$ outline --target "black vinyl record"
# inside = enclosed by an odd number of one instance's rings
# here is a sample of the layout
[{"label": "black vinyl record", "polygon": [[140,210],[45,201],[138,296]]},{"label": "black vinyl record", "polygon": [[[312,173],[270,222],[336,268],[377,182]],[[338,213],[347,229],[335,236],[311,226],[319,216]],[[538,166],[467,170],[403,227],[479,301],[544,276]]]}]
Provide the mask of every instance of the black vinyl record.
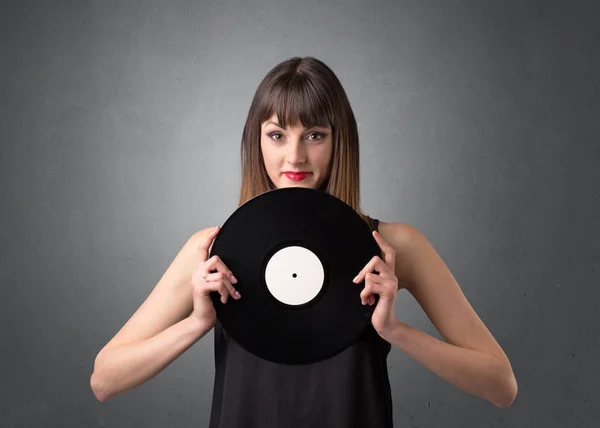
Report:
[{"label": "black vinyl record", "polygon": [[297,187],[270,190],[253,198],[238,208],[224,223],[211,248],[210,256],[218,255],[239,280],[234,286],[242,296],[238,301],[230,297],[225,305],[220,300],[220,294],[213,292],[211,296],[219,321],[227,333],[246,350],[264,359],[285,364],[308,364],[332,357],[354,343],[369,324],[375,305],[362,305],[359,297],[365,283],[356,284],[351,281],[375,255],[381,256],[381,251],[367,224],[349,205],[337,198],[319,190]]}]

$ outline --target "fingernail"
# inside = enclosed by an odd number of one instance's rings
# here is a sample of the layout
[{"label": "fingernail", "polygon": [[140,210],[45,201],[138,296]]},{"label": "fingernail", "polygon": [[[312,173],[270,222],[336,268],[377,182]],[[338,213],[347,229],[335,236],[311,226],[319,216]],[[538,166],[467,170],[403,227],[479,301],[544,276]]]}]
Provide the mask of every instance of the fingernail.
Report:
[{"label": "fingernail", "polygon": [[356,283],[359,277],[358,274],[353,280],[353,282],[355,282]]},{"label": "fingernail", "polygon": [[237,283],[238,281],[235,276],[231,275],[231,279],[233,283]]},{"label": "fingernail", "polygon": [[236,290],[235,294],[237,298],[241,298],[241,296],[239,292],[237,291]]}]

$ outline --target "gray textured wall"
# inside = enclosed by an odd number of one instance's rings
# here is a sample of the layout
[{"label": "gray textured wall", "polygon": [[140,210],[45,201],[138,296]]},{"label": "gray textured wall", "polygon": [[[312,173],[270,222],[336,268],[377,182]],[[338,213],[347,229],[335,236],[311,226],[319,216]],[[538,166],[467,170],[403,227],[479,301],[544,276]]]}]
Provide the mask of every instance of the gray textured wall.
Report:
[{"label": "gray textured wall", "polygon": [[[4,1],[0,7],[0,195],[1,199],[0,318],[0,427],[199,427],[207,425],[213,381],[212,332],[151,381],[106,403],[96,402],[88,383],[96,354],[144,300],[188,237],[201,228],[222,223],[236,206],[239,182],[239,140],[251,98],[260,80],[271,67],[288,57],[312,55],[329,64],[345,86],[360,126],[363,209],[381,220],[406,222],[423,231],[446,262],[471,303],[510,357],[520,388],[516,401],[507,411],[461,391],[393,348],[389,361],[396,427],[592,427],[599,417],[599,350],[600,208],[600,35],[598,2],[364,1],[329,2],[303,1],[52,2]],[[404,291],[398,297],[397,316],[406,323],[441,338],[414,299]]]}]

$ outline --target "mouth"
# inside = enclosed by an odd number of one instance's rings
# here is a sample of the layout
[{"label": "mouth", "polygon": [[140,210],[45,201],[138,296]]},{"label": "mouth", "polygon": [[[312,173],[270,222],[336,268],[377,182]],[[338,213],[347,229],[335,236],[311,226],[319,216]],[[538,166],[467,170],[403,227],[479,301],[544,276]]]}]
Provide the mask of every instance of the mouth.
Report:
[{"label": "mouth", "polygon": [[311,174],[308,172],[287,172],[283,174],[289,179],[293,181],[301,181],[303,180]]}]

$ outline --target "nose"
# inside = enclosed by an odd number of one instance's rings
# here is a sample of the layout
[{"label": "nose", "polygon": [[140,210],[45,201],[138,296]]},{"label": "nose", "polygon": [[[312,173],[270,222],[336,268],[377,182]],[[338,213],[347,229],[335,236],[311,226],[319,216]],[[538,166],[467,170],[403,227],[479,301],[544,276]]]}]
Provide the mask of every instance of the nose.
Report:
[{"label": "nose", "polygon": [[298,165],[302,164],[306,162],[306,149],[300,138],[292,138],[290,144],[287,145],[288,147],[286,154],[286,161],[291,165]]}]

